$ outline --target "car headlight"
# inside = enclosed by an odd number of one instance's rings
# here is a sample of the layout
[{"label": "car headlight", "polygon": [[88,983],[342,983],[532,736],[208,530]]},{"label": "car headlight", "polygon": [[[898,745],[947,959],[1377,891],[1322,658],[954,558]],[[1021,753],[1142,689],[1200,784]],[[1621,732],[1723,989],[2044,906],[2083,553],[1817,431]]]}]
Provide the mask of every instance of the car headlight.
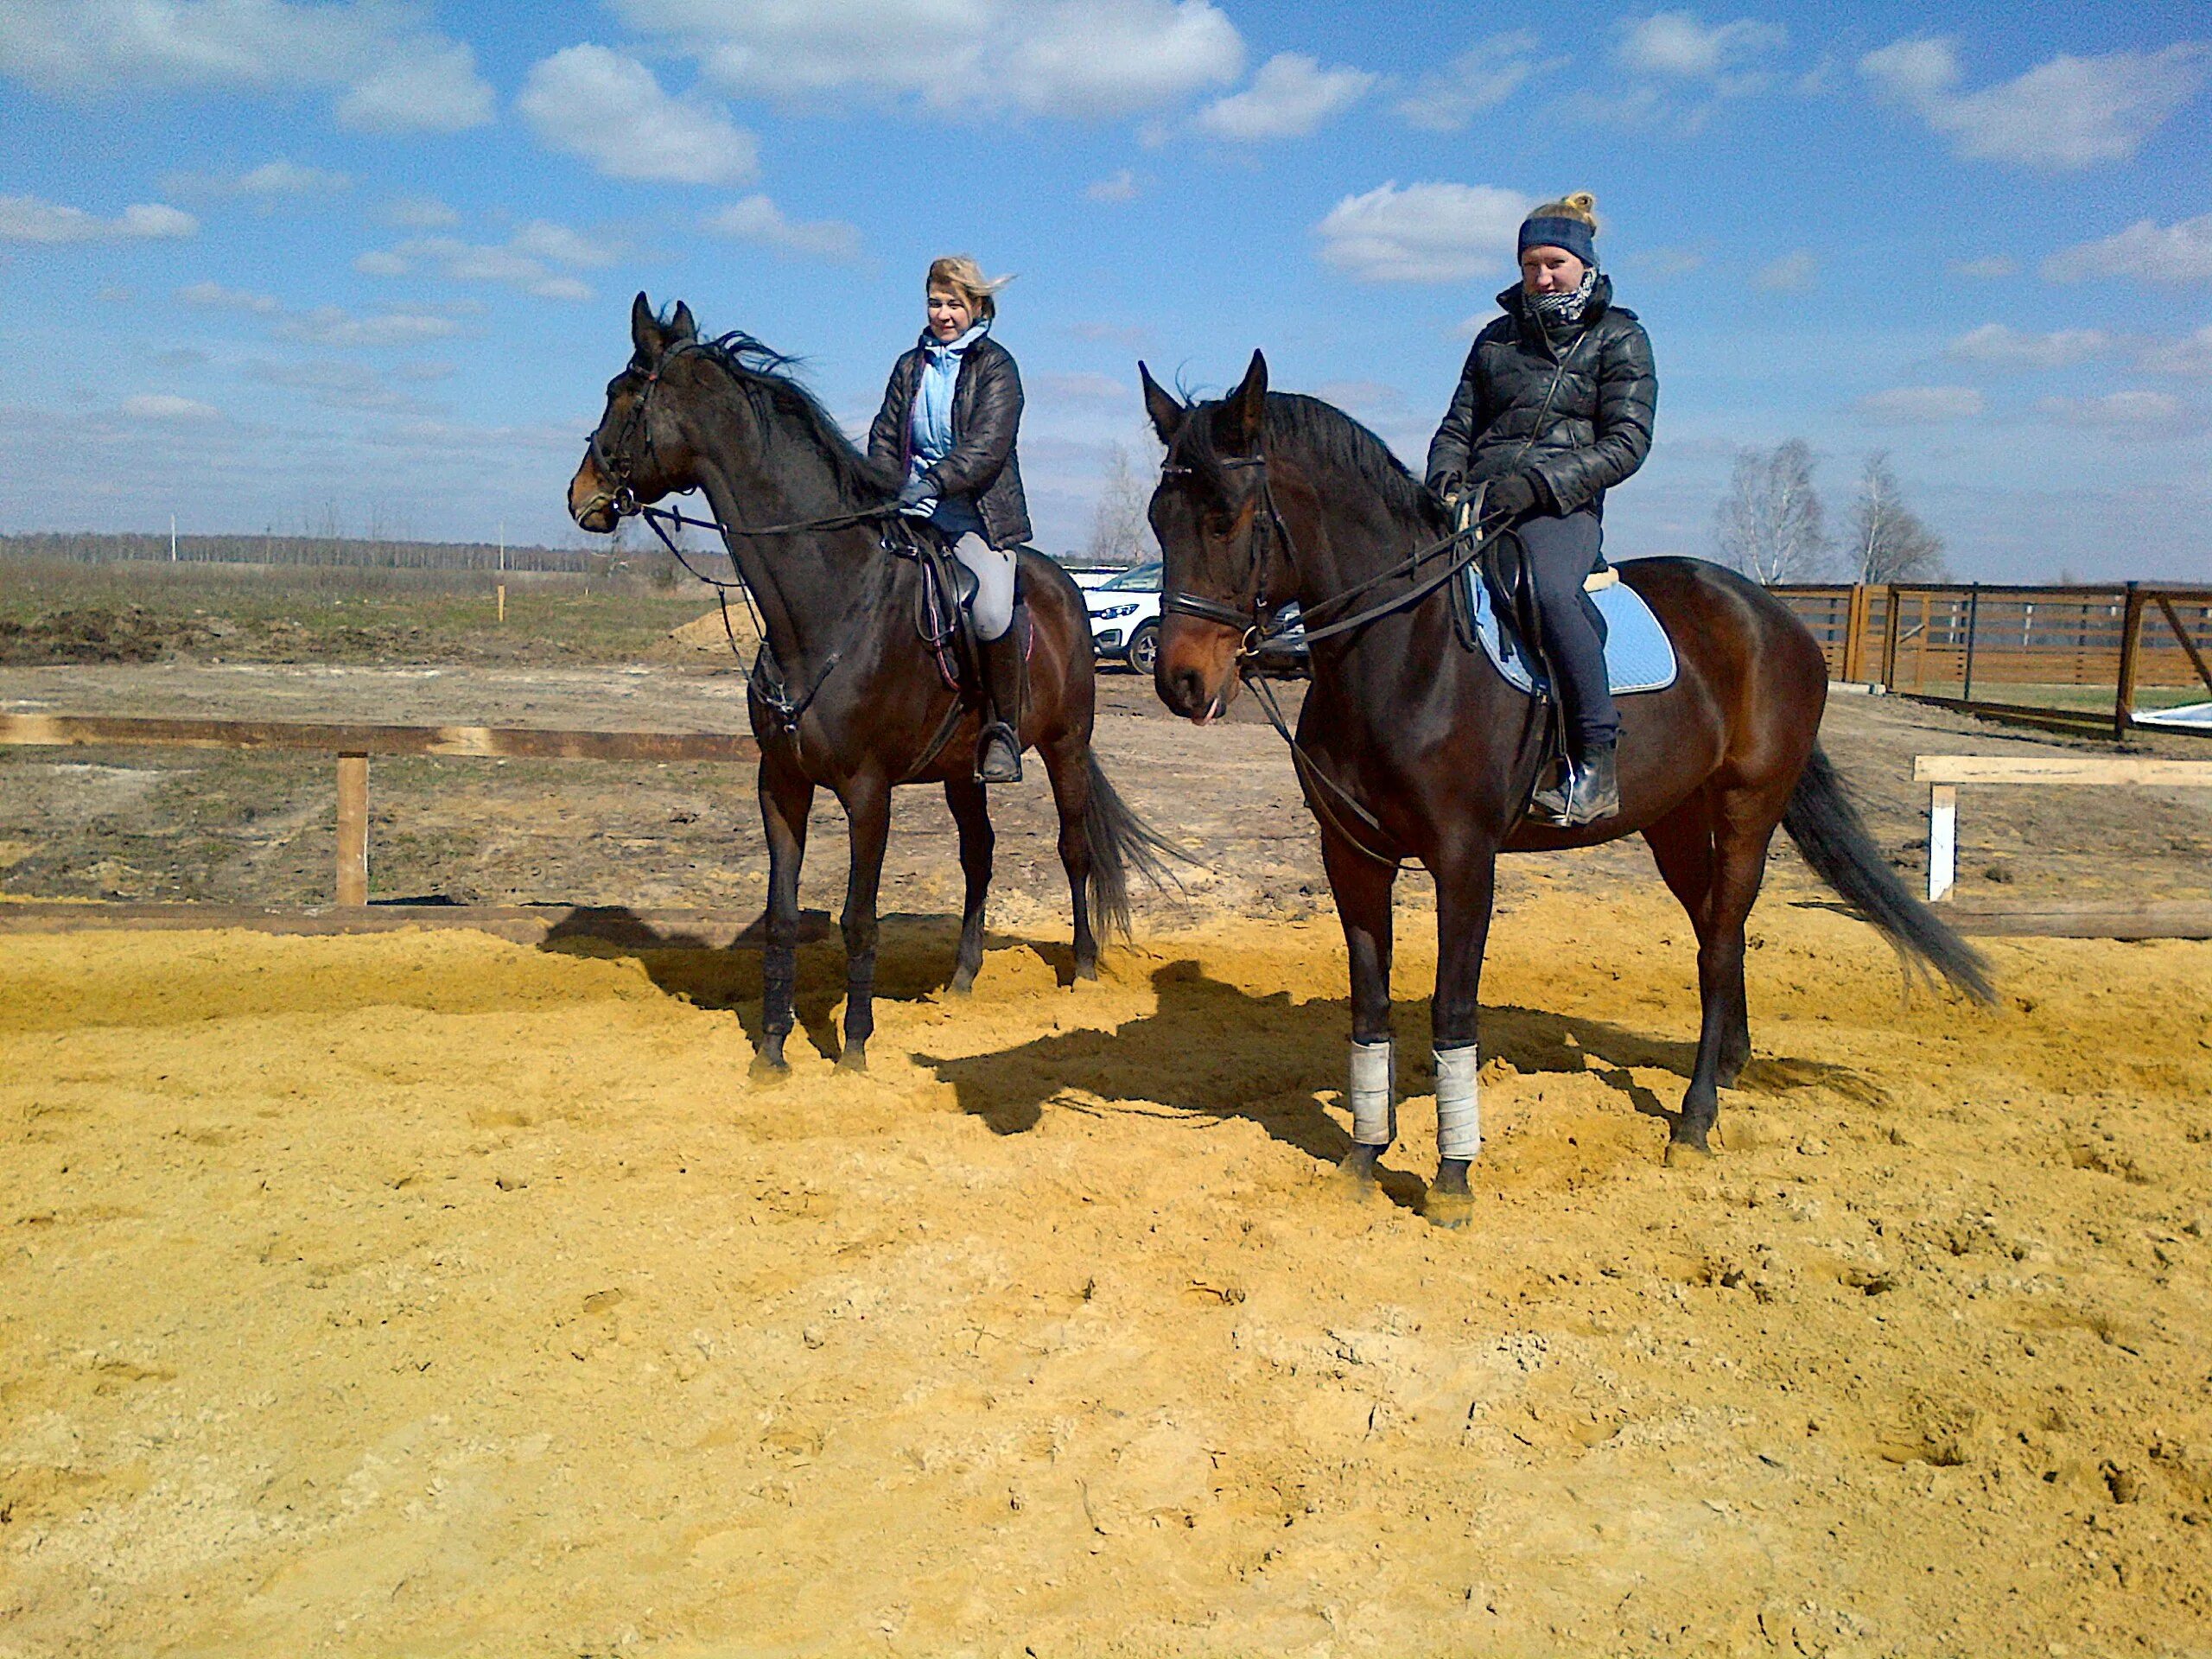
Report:
[{"label": "car headlight", "polygon": [[1108,620],[1127,616],[1134,613],[1137,607],[1134,602],[1104,607],[1094,613],[1094,619],[1097,620]]}]

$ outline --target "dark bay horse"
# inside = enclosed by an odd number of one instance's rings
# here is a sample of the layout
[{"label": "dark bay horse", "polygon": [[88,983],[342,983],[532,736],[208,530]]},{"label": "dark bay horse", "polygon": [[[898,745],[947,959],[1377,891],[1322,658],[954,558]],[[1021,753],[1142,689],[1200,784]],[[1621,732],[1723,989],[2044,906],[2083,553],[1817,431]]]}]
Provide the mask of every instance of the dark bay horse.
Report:
[{"label": "dark bay horse", "polygon": [[[1583,847],[1641,832],[1695,928],[1702,1013],[1696,1061],[1669,1146],[1707,1151],[1721,1086],[1732,1086],[1751,1055],[1745,988],[1745,921],[1759,891],[1770,840],[1780,823],[1821,878],[1903,950],[1982,1000],[1990,989],[1977,954],[1900,883],[1855,815],[1816,740],[1827,683],[1819,645],[1780,601],[1748,581],[1702,561],[1665,557],[1624,563],[1619,575],[1650,604],[1675,644],[1680,672],[1669,690],[1622,698],[1621,814],[1580,830],[1558,830],[1523,817],[1544,731],[1533,701],[1457,638],[1446,584],[1418,593],[1453,548],[1445,507],[1370,431],[1321,400],[1268,392],[1265,359],[1256,353],[1242,385],[1217,402],[1186,403],[1163,391],[1139,365],[1148,414],[1168,453],[1149,513],[1165,554],[1165,613],[1154,682],[1169,709],[1205,724],[1237,693],[1241,650],[1273,608],[1298,599],[1312,639],[1313,682],[1298,722],[1299,771],[1348,944],[1352,985],[1354,1146],[1346,1170],[1369,1177],[1395,1130],[1389,1012],[1392,885],[1403,861],[1417,859],[1434,877],[1440,950],[1432,1016],[1439,1074],[1440,1164],[1429,1211],[1447,1223],[1468,1213],[1467,1164],[1480,1143],[1475,1079],[1478,988],[1500,851]],[[1394,593],[1404,600],[1364,624],[1324,638],[1325,619],[1386,603]]]},{"label": "dark bay horse", "polygon": [[[779,1075],[793,1015],[800,872],[815,789],[832,790],[849,820],[851,859],[842,928],[849,961],[841,1067],[865,1070],[878,932],[877,897],[888,830],[890,789],[902,784],[940,782],[957,823],[966,893],[952,989],[968,990],[980,966],[994,844],[985,786],[972,779],[979,717],[950,683],[920,630],[923,575],[893,509],[897,485],[858,452],[815,398],[785,372],[788,361],[743,334],[702,340],[685,305],[663,323],[641,292],[632,308],[632,359],[609,385],[605,412],[569,489],[570,515],[586,531],[611,532],[622,514],[691,488],[703,491],[736,567],[762,613],[770,671],[755,673],[747,707],[762,751],[758,785],[771,864],[764,960],[765,1039],[754,1075]],[[1093,756],[1094,657],[1086,611],[1074,582],[1052,561],[1025,549],[1018,573],[1033,634],[1019,736],[1043,756],[1059,820],[1058,849],[1073,896],[1075,976],[1096,977],[1095,908],[1109,930],[1127,929],[1128,869],[1153,870],[1155,840],[1119,799]]]}]

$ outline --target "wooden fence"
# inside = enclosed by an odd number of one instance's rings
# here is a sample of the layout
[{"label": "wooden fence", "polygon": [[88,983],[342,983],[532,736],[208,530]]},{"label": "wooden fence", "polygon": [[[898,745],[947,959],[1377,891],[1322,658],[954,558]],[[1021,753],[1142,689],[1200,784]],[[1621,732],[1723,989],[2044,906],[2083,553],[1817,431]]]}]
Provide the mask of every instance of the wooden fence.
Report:
[{"label": "wooden fence", "polygon": [[2148,696],[2163,703],[2212,699],[2212,588],[2130,583],[2116,586],[1876,585],[1776,587],[1773,590],[1809,628],[1827,655],[1830,677],[1975,712],[1994,714],[2070,730],[2129,731]]}]

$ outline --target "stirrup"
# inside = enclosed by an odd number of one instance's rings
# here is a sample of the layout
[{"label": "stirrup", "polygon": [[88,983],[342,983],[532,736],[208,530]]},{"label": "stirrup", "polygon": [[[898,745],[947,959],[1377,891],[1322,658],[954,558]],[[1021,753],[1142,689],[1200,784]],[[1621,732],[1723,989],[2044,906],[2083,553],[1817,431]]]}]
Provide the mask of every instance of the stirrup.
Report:
[{"label": "stirrup", "polygon": [[[985,784],[1020,783],[1023,779],[1019,739],[1008,723],[1000,720],[986,726],[979,741],[974,781]],[[1008,757],[1010,763],[994,761],[995,752]]]},{"label": "stirrup", "polygon": [[1573,761],[1566,757],[1560,757],[1557,781],[1541,785],[1532,793],[1524,814],[1527,819],[1560,828],[1567,827],[1567,812],[1577,774]]}]

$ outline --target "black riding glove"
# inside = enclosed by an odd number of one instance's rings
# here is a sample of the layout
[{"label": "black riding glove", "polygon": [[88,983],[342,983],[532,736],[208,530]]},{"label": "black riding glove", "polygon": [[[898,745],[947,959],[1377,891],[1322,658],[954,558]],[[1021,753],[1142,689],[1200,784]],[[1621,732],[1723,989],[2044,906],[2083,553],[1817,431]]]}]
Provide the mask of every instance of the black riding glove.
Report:
[{"label": "black riding glove", "polygon": [[899,492],[898,504],[901,508],[916,506],[938,494],[938,487],[925,475],[908,480]]},{"label": "black riding glove", "polygon": [[1491,483],[1484,502],[1485,516],[1511,519],[1522,517],[1537,505],[1540,495],[1538,486],[1529,474],[1520,473],[1498,479]]}]

